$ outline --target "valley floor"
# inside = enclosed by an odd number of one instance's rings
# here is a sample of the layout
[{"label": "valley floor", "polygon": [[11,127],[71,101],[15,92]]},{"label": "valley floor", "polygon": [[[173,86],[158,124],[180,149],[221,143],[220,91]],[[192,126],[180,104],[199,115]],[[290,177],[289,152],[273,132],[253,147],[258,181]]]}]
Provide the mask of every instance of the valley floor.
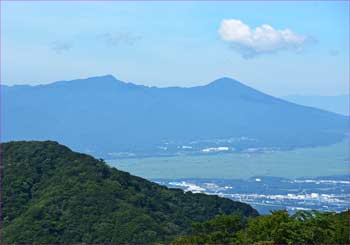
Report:
[{"label": "valley floor", "polygon": [[303,148],[292,150],[280,150],[260,152],[248,152],[226,153],[191,155],[163,156],[136,158],[122,158],[107,161],[109,165],[117,168],[145,178],[163,178],[167,179],[186,178],[213,178],[236,179],[247,179],[256,176],[275,176],[287,178],[313,177],[350,174],[349,143],[345,141],[333,145],[308,148]]},{"label": "valley floor", "polygon": [[248,152],[210,154],[190,155],[181,155],[169,157],[126,158],[107,161],[110,165],[131,173],[157,182],[170,187],[180,188],[186,191],[201,192],[223,196],[235,200],[249,203],[261,213],[269,213],[270,210],[287,209],[292,213],[298,210],[341,211],[349,208],[350,192],[350,167],[348,142],[344,141],[333,145],[320,147],[306,148],[284,151]]}]

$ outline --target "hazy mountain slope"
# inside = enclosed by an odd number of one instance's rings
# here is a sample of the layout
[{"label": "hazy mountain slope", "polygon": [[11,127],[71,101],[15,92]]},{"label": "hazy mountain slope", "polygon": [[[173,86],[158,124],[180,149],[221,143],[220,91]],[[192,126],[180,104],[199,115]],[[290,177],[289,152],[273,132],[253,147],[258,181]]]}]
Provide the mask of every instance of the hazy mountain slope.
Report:
[{"label": "hazy mountain slope", "polygon": [[26,142],[21,141],[1,144],[4,169],[3,192],[3,220],[4,228],[3,233],[4,243],[35,243],[39,244],[52,243],[97,243],[101,244],[169,242],[177,236],[189,232],[190,226],[193,221],[203,221],[211,219],[220,214],[240,213],[246,216],[256,216],[257,212],[249,205],[214,196],[199,194],[185,193],[178,189],[170,189],[107,166],[104,162],[95,159],[87,155],[73,152],[66,147],[50,141],[42,142]]},{"label": "hazy mountain slope", "polygon": [[263,146],[292,147],[310,146],[334,143],[344,137],[347,117],[287,102],[267,95],[228,78],[219,79],[205,86],[186,88],[161,88],[140,86],[120,81],[111,76],[103,76],[86,79],[58,82],[49,85],[33,86],[16,86],[3,88],[3,137],[4,141],[28,139],[44,140],[48,139],[57,140],[75,149],[99,155],[120,151],[152,151],[163,141],[176,141],[185,143],[193,140],[217,138],[240,137],[244,136],[256,139],[248,147]]},{"label": "hazy mountain slope", "polygon": [[336,113],[344,115],[349,115],[350,113],[350,108],[349,95],[327,96],[310,96],[304,95],[306,96],[298,95],[289,95],[291,96],[286,96],[282,97],[283,99],[299,104],[313,107],[318,108]]}]

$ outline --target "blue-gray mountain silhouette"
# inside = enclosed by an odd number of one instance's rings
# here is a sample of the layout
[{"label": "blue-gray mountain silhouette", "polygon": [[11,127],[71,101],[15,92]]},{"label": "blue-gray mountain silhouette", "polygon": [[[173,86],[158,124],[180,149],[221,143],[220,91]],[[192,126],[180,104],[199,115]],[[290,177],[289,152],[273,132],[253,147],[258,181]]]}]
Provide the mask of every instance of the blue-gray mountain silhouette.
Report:
[{"label": "blue-gray mountain silhouette", "polygon": [[151,151],[156,146],[165,141],[188,142],[200,139],[247,137],[255,139],[254,146],[275,147],[300,147],[330,144],[342,140],[346,132],[348,118],[337,114],[292,103],[267,95],[230,78],[220,78],[207,85],[188,88],[173,87],[163,88],[141,86],[117,80],[111,75],[68,81],[63,81],[37,86],[2,86],[2,140],[56,140],[75,149],[101,156],[110,152],[133,151]]},{"label": "blue-gray mountain silhouette", "polygon": [[350,115],[350,96],[349,94],[345,94],[343,95],[328,96],[308,95],[291,95],[282,97],[282,99],[295,103],[307,106],[310,106],[322,109],[340,114],[345,115]]}]

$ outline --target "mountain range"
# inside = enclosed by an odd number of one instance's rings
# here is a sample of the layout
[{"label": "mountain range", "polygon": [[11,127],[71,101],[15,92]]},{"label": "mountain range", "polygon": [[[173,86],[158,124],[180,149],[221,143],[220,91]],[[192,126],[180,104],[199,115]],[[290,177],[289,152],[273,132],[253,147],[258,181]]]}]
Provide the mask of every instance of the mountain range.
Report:
[{"label": "mountain range", "polygon": [[104,157],[113,152],[153,152],[161,145],[177,142],[178,145],[185,145],[198,140],[223,139],[249,139],[248,141],[238,140],[234,148],[269,147],[290,148],[332,144],[343,139],[347,128],[348,117],[315,108],[298,105],[263,93],[230,78],[220,78],[206,85],[188,88],[174,87],[161,88],[138,85],[121,81],[110,75],[69,81],[60,81],[45,85],[29,86],[25,85],[9,86],[2,86],[2,140],[54,140],[80,151]]}]

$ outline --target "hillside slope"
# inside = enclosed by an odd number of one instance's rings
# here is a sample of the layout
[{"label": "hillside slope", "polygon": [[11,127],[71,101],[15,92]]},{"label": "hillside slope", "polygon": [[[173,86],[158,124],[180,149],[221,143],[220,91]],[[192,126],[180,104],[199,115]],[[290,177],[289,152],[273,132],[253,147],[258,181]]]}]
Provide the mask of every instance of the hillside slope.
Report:
[{"label": "hillside slope", "polygon": [[[164,149],[164,143],[176,142],[176,147],[200,140],[227,139],[238,142],[230,145],[236,149],[254,147],[274,147],[285,148],[311,146],[332,144],[344,138],[348,118],[337,114],[295,104],[267,95],[230,78],[221,78],[207,85],[188,88],[171,87],[167,88],[146,87],[120,81],[111,76],[104,76],[85,79],[58,82],[46,85],[3,87],[2,120],[3,141],[20,140],[53,140],[58,141],[76,150],[104,157],[109,153],[124,152],[141,152],[156,153],[160,146]],[[241,141],[242,138],[250,141]]]},{"label": "hillside slope", "polygon": [[307,106],[318,108],[329,111],[344,115],[349,115],[350,113],[350,95],[323,96],[301,95],[289,95],[291,96],[286,96],[282,97],[282,99],[295,103]]},{"label": "hillside slope", "polygon": [[290,216],[286,210],[271,211],[271,214],[254,218],[247,221],[238,215],[229,215],[219,216],[212,220],[201,223],[194,223],[191,236],[181,237],[175,240],[173,244],[350,244],[350,212],[349,210],[338,213],[332,212],[304,211],[298,211]]},{"label": "hillside slope", "polygon": [[90,156],[74,152],[68,148],[51,141],[40,142],[30,141],[2,143],[4,171],[3,190],[3,243],[35,243],[39,244],[56,243],[142,243],[169,242],[179,235],[184,235],[189,232],[191,223],[209,220],[220,214],[240,213],[247,217],[258,215],[256,211],[249,205],[214,196],[199,194],[185,193],[178,189],[170,189],[107,166],[103,161],[94,159]]}]

